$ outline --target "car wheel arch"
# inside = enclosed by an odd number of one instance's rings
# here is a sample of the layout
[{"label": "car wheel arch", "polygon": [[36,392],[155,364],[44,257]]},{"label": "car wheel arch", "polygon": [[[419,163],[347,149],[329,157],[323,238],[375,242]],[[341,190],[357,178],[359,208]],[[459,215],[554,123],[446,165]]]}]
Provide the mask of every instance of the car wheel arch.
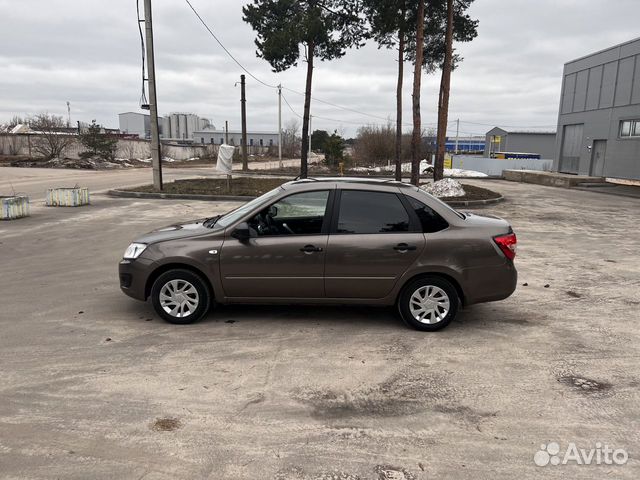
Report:
[{"label": "car wheel arch", "polygon": [[173,262],[160,265],[156,269],[151,272],[146,281],[145,288],[145,299],[147,299],[151,293],[151,290],[156,279],[168,271],[178,269],[189,271],[201,277],[210,293],[212,301],[215,299],[215,291],[208,276],[200,269],[188,263],[177,263]]},{"label": "car wheel arch", "polygon": [[416,280],[421,278],[428,277],[438,277],[446,280],[453,285],[457,292],[461,303],[465,306],[465,296],[464,291],[456,278],[446,273],[438,271],[424,271],[416,274],[408,278],[403,282],[396,295],[396,305],[399,300],[402,293],[407,285]]}]

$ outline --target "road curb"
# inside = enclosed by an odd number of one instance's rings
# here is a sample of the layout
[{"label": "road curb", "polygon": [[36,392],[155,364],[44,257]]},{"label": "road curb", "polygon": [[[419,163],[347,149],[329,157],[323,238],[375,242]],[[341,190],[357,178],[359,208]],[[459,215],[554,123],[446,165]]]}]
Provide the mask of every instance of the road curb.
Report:
[{"label": "road curb", "polygon": [[495,204],[505,201],[504,196],[500,195],[502,196],[492,199],[480,200],[458,201],[443,201],[450,206],[455,207],[468,207],[481,206]]},{"label": "road curb", "polygon": [[109,196],[124,198],[160,199],[169,199],[173,200],[177,199],[188,200],[217,201],[249,201],[258,197],[252,196],[242,196],[220,195],[181,194],[154,193],[150,192],[140,192],[112,189],[107,192]]},{"label": "road curb", "polygon": [[[107,192],[109,196],[124,198],[135,198],[152,199],[191,200],[214,201],[249,201],[258,197],[252,196],[209,195],[189,194],[172,194],[145,192],[140,192],[112,189]],[[493,199],[461,201],[446,201],[444,202],[453,207],[468,207],[481,206],[499,203],[505,200],[503,196]]]}]

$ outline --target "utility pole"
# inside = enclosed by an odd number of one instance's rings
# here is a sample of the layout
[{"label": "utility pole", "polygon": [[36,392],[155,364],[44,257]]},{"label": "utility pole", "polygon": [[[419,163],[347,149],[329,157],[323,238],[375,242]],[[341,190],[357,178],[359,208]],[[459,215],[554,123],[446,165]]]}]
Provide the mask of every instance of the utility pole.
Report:
[{"label": "utility pole", "polygon": [[460,120],[458,119],[456,120],[457,126],[456,132],[455,149],[455,153],[458,154],[459,142],[459,132]]},{"label": "utility pole", "polygon": [[[229,146],[229,132],[228,121],[225,121],[225,144]],[[227,181],[227,191],[231,193],[231,181],[232,175],[228,173],[226,177]],[[232,158],[231,163],[233,166],[233,160]]]},{"label": "utility pole", "polygon": [[66,102],[68,113],[67,124],[67,128],[70,128],[70,115],[71,117],[70,102],[68,101]]},{"label": "utility pole", "polygon": [[162,172],[158,118],[156,90],[155,75],[154,50],[153,42],[152,15],[151,0],[144,0],[145,24],[148,79],[150,115],[151,131],[151,150],[154,188],[158,190],[163,190]]},{"label": "utility pole", "polygon": [[247,143],[247,135],[246,112],[246,105],[245,76],[243,73],[241,76],[241,108],[242,148],[242,170],[247,172],[248,168]]},{"label": "utility pole", "polygon": [[311,156],[312,150],[311,146],[312,130],[312,115],[309,115],[309,146],[308,155],[309,161]]},{"label": "utility pole", "polygon": [[278,142],[279,168],[283,169],[282,156],[282,87],[280,83],[278,86],[278,135],[279,133]]}]

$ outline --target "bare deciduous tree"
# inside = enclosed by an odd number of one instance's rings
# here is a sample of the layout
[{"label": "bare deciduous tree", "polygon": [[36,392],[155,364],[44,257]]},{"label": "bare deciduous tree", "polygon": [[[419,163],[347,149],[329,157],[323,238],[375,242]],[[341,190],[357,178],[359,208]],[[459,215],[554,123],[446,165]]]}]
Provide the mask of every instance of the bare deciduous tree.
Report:
[{"label": "bare deciduous tree", "polygon": [[368,166],[381,166],[389,164],[390,160],[394,158],[395,154],[395,148],[394,143],[395,139],[394,126],[389,122],[387,125],[375,126],[371,125],[362,127],[358,129],[356,140],[354,147],[354,158],[359,165]]},{"label": "bare deciduous tree", "polygon": [[118,145],[118,156],[122,158],[127,158],[125,159],[131,160],[135,159],[136,147],[135,142],[127,140],[121,140]]},{"label": "bare deciduous tree", "polygon": [[47,159],[61,157],[66,149],[76,141],[76,136],[68,133],[64,129],[66,125],[62,117],[46,113],[42,113],[35,116],[30,122],[30,129],[38,135],[34,135],[33,150],[40,155]]},{"label": "bare deciduous tree", "polygon": [[[397,162],[396,138],[397,132],[394,124],[390,122],[386,125],[361,127],[358,131],[354,146],[354,159],[357,164],[361,166],[388,166],[393,162]],[[411,160],[411,149],[412,135],[408,134],[404,134],[401,138],[401,148],[400,165]],[[422,139],[429,136],[435,136],[435,132],[433,129],[427,130],[423,129],[421,135]],[[422,150],[422,154],[429,154],[431,150],[431,146],[423,141]]]},{"label": "bare deciduous tree", "polygon": [[284,158],[297,158],[300,152],[301,144],[302,139],[299,134],[300,128],[300,122],[292,118],[284,127],[282,133],[282,153]]}]

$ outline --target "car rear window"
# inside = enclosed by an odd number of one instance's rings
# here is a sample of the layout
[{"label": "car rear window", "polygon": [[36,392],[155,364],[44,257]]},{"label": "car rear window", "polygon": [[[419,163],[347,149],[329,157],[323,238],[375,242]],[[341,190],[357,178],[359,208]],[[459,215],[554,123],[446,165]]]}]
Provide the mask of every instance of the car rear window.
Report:
[{"label": "car rear window", "polygon": [[457,215],[459,218],[464,219],[466,218],[464,214],[456,210],[438,198],[426,192],[420,188],[416,187],[415,186],[414,190],[434,201],[436,201],[439,205]]},{"label": "car rear window", "polygon": [[431,208],[413,197],[405,196],[419,219],[424,233],[434,233],[448,228],[449,224],[436,212]]},{"label": "car rear window", "polygon": [[384,233],[405,232],[409,231],[409,217],[407,212],[398,196],[394,193],[353,190],[343,190],[341,194],[337,229],[337,233],[350,234],[367,234]]}]

